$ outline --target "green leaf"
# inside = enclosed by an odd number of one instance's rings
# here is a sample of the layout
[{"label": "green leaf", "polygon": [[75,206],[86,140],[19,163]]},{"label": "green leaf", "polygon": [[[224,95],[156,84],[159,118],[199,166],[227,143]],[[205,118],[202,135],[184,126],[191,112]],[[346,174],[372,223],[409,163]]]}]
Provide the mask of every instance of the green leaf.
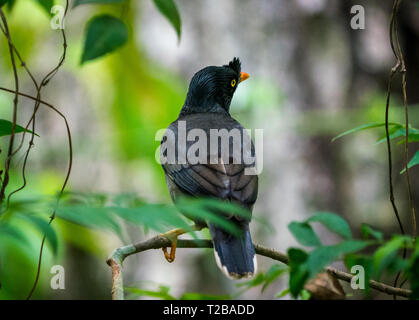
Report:
[{"label": "green leaf", "polygon": [[301,249],[291,248],[288,252],[290,271],[289,286],[291,295],[295,298],[297,298],[303,288],[305,283],[309,277],[309,273],[306,262],[308,258],[307,253]]},{"label": "green leaf", "polygon": [[208,209],[203,200],[202,203],[200,198],[198,201],[189,201],[184,198],[177,200],[176,206],[180,212],[181,212],[191,219],[205,221],[218,226],[224,230],[236,236],[240,236],[242,234],[242,230],[237,227],[233,222],[221,215],[212,209]]},{"label": "green leaf", "polygon": [[180,298],[180,300],[230,300],[232,299],[231,296],[227,295],[211,295],[196,293],[184,293]]},{"label": "green leaf", "polygon": [[52,16],[51,9],[54,5],[54,0],[36,0],[37,3],[43,7],[49,16]]},{"label": "green leaf", "polygon": [[172,0],[153,0],[155,5],[158,9],[169,21],[172,25],[176,31],[179,40],[180,40],[181,34],[181,20],[180,15],[175,2]]},{"label": "green leaf", "polygon": [[347,240],[335,245],[326,246],[322,246],[317,248],[310,253],[307,262],[307,267],[311,277],[315,276],[319,272],[326,266],[330,263],[344,254],[360,251],[371,243],[367,241],[353,240]]},{"label": "green leaf", "polygon": [[[419,164],[419,149],[411,159],[408,164],[408,168],[410,169],[410,168]],[[407,170],[405,169],[404,169],[400,172],[403,173]]]},{"label": "green leaf", "polygon": [[[364,124],[358,127],[351,129],[340,134],[332,139],[332,142],[344,136],[357,132],[368,129],[380,127],[385,126],[385,122],[381,123],[373,122],[374,123],[370,123]],[[395,123],[391,122],[390,124],[389,122],[389,126],[403,126],[403,125],[399,123]]]},{"label": "green leaf", "polygon": [[[75,0],[73,6],[73,8],[79,5],[88,4],[106,4],[121,3],[125,1],[126,0]],[[43,0],[38,0],[41,1]]]},{"label": "green leaf", "polygon": [[264,284],[262,288],[262,292],[264,292],[269,285],[279,277],[283,274],[289,270],[289,268],[285,265],[274,264],[266,273],[265,275]]},{"label": "green leaf", "polygon": [[86,206],[97,207],[103,207],[105,204],[110,202],[110,198],[108,195],[100,193],[93,193],[71,192],[67,192],[66,191],[65,196],[61,201],[62,202],[70,203],[70,205],[74,205],[77,204]]},{"label": "green leaf", "polygon": [[[0,119],[0,136],[4,136],[11,135],[12,131],[12,122],[8,121],[9,120]],[[23,127],[16,124],[15,127],[15,133],[18,133],[26,131],[26,132],[31,133],[33,132],[29,130],[25,130]],[[35,133],[35,135],[39,137],[40,136]]]},{"label": "green leaf", "polygon": [[243,282],[237,284],[237,287],[255,287],[262,284],[264,282],[265,278],[264,274],[262,273],[258,273],[256,277],[250,280]]},{"label": "green leaf", "polygon": [[[405,129],[401,127],[394,127],[389,129],[389,140],[392,140],[397,138],[403,136],[403,131],[405,131]],[[385,134],[381,137],[374,143],[377,145],[383,143],[387,141],[387,135]]]},{"label": "green leaf", "polygon": [[[394,130],[390,130],[389,135],[390,140],[393,140],[401,137],[405,137],[406,135],[406,131],[405,127],[399,128],[397,126],[397,130],[395,127]],[[413,142],[417,139],[414,139],[419,136],[419,130],[414,128],[409,128],[409,142]],[[383,137],[376,142],[376,144],[379,144],[387,141],[387,137],[384,135]],[[404,141],[405,143],[405,138]]]},{"label": "green leaf", "polygon": [[122,231],[120,227],[114,218],[109,208],[95,207],[86,206],[80,205],[60,205],[57,209],[56,213],[59,218],[66,220],[70,222],[94,229],[103,229],[112,231],[116,234],[122,239]]},{"label": "green leaf", "polygon": [[288,256],[290,260],[289,265],[290,266],[292,267],[293,265],[300,264],[304,263],[307,259],[308,258],[308,254],[303,250],[296,248],[290,248],[288,251]]},{"label": "green leaf", "polygon": [[409,135],[408,142],[419,142],[419,130],[417,129],[416,128],[417,132],[413,133],[412,134],[409,130]]},{"label": "green leaf", "polygon": [[87,61],[95,59],[106,54],[114,51],[128,41],[128,30],[124,23],[119,19],[113,16],[105,14],[105,15],[96,16],[88,23],[81,63],[82,64]]},{"label": "green leaf", "polygon": [[305,246],[317,246],[321,245],[321,243],[319,239],[311,227],[307,222],[291,222],[288,226],[288,228],[293,235],[296,240],[301,244]]},{"label": "green leaf", "polygon": [[[181,201],[176,205],[178,207],[159,204],[141,204],[137,207],[126,207],[115,205],[104,207],[100,206],[103,202],[103,197],[99,195],[99,197],[85,196],[73,197],[62,202],[57,212],[58,217],[90,228],[108,229],[114,232],[121,237],[122,235],[120,226],[117,222],[117,218],[121,218],[131,223],[160,232],[164,232],[171,228],[181,228],[191,231],[193,230],[181,212],[185,214],[191,219],[202,220],[219,226],[226,231],[238,236],[241,234],[241,230],[231,221],[220,215],[216,212],[207,208],[207,202],[194,201],[192,202],[185,202]],[[122,205],[139,205],[138,199],[134,201],[132,197],[125,196],[116,198],[116,202]],[[193,237],[196,237],[194,233],[191,233]],[[126,200],[130,200],[128,204]]]},{"label": "green leaf", "polygon": [[362,224],[361,227],[361,231],[362,237],[366,239],[370,236],[371,236],[377,240],[379,241],[383,241],[383,233],[379,231],[375,230],[371,227],[365,224]]},{"label": "green leaf", "polygon": [[250,219],[252,215],[250,211],[234,203],[220,200],[218,199],[203,198],[197,199],[193,199],[183,198],[182,201],[192,204],[196,203],[200,206],[205,207],[211,210],[217,211],[221,213],[226,212],[231,215],[239,216],[248,219]]},{"label": "green leaf", "polygon": [[419,164],[419,149],[411,159],[408,164],[408,168],[410,168],[414,166]]},{"label": "green leaf", "polygon": [[276,295],[276,298],[281,298],[289,294],[290,294],[290,289],[288,288],[286,289],[285,289],[281,292]]},{"label": "green leaf", "polygon": [[122,218],[130,222],[138,225],[145,226],[156,231],[161,232],[167,231],[168,228],[181,228],[189,230],[190,226],[181,215],[177,212],[176,208],[157,204],[149,204],[139,207],[132,208],[118,207],[110,207],[110,209]]},{"label": "green leaf", "polygon": [[409,246],[412,242],[411,238],[407,236],[393,236],[393,238],[389,241],[377,249],[373,257],[374,271],[375,277],[379,278],[383,271],[388,267],[395,262],[397,255],[398,250],[405,246]]},{"label": "green leaf", "polygon": [[125,287],[125,290],[139,296],[146,296],[150,297],[159,298],[163,300],[176,300],[176,298],[169,294],[169,288],[165,286],[159,286],[159,290],[158,291],[146,290],[130,287]]},{"label": "green leaf", "polygon": [[14,244],[15,243],[20,243],[26,245],[29,243],[29,239],[27,237],[21,230],[18,226],[9,223],[5,224],[6,223],[1,223],[0,226],[0,244],[1,244],[7,239],[5,238],[13,239]]},{"label": "green leaf", "polygon": [[419,250],[417,247],[416,249],[412,255],[409,260],[409,266],[407,269],[407,274],[412,292],[410,296],[409,295],[409,299],[419,299]]},{"label": "green leaf", "polygon": [[7,9],[11,12],[13,9],[16,3],[16,0],[0,0],[1,1],[0,6],[1,7],[6,4],[7,4]]},{"label": "green leaf", "polygon": [[[411,142],[419,142],[419,134],[409,134],[409,138],[408,140],[409,144]],[[402,139],[396,144],[399,144],[400,145],[405,143],[406,141],[406,139]]]},{"label": "green leaf", "polygon": [[326,212],[321,212],[315,214],[306,221],[309,222],[317,222],[322,223],[325,227],[347,239],[348,239],[352,238],[352,234],[349,226],[345,220],[339,216],[335,214]]},{"label": "green leaf", "polygon": [[[137,207],[128,207],[115,206],[109,207],[114,213],[125,220],[137,225],[160,232],[164,232],[172,228],[181,228],[189,231],[193,231],[190,225],[176,207],[159,204],[143,204]],[[196,238],[195,232],[191,232],[192,237]],[[120,197],[118,201],[122,200]]]},{"label": "green leaf", "polygon": [[4,5],[10,1],[11,0],[0,0],[0,8],[4,6]]},{"label": "green leaf", "polygon": [[30,222],[31,223],[44,235],[45,235],[46,240],[51,246],[53,253],[55,254],[57,253],[58,245],[58,240],[55,231],[49,223],[43,219],[31,214],[19,214],[19,217]]},{"label": "green leaf", "polygon": [[301,300],[309,300],[311,296],[310,292],[304,289],[301,291],[300,298],[301,296]]},{"label": "green leaf", "polygon": [[368,296],[370,292],[369,280],[370,280],[372,274],[373,266],[373,260],[371,256],[365,256],[357,254],[349,253],[350,254],[346,254],[344,258],[344,262],[347,268],[351,273],[352,267],[356,265],[361,266],[364,268],[364,274],[365,294]]}]

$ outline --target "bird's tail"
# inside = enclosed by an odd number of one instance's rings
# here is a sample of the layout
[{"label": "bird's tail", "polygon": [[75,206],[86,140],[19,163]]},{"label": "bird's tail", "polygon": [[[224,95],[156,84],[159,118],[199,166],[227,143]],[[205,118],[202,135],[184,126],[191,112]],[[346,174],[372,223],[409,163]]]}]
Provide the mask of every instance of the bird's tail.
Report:
[{"label": "bird's tail", "polygon": [[257,264],[255,252],[248,225],[243,225],[243,234],[239,237],[234,236],[215,226],[209,225],[210,232],[213,240],[215,258],[218,266],[230,279],[251,278],[256,274],[257,268]]}]

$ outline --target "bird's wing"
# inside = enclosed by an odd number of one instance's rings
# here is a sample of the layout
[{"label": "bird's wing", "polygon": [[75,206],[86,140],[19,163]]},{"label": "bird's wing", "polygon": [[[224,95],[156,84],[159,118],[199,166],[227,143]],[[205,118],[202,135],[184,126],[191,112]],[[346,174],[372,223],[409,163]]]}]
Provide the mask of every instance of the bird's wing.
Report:
[{"label": "bird's wing", "polygon": [[[208,150],[208,157],[205,163],[201,162],[194,164],[189,163],[181,164],[177,162],[163,164],[163,168],[165,172],[169,188],[180,188],[176,192],[195,197],[213,197],[236,202],[250,209],[251,209],[257,197],[258,185],[258,180],[257,175],[248,175],[246,168],[253,166],[244,163],[244,161],[240,164],[233,164],[234,157],[233,152],[234,148],[230,140],[230,157],[228,162],[222,162],[221,149],[219,149],[217,154],[212,154],[211,150]],[[175,139],[167,142],[179,152],[178,140],[178,126],[181,119],[186,122],[186,131],[196,128],[203,130],[209,138],[211,129],[224,129],[231,130],[235,128],[240,130],[245,134],[243,127],[235,120],[228,116],[220,114],[193,114],[180,118],[169,126],[168,130],[174,133]],[[188,150],[195,141],[188,141],[186,149]],[[214,165],[211,160],[218,159]],[[252,149],[247,152],[253,152],[253,143]]]},{"label": "bird's wing", "polygon": [[167,178],[177,186],[184,194],[196,197],[214,197],[226,200],[237,202],[250,209],[256,200],[258,188],[258,180],[257,175],[249,175],[245,174],[245,165],[239,164],[223,164],[220,158],[219,164],[164,164],[163,167]]}]

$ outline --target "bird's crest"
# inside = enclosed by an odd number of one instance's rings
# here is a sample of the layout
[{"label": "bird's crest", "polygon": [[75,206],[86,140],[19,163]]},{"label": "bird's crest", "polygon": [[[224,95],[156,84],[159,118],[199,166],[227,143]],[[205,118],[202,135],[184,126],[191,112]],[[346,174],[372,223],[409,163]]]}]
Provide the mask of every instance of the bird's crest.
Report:
[{"label": "bird's crest", "polygon": [[239,58],[235,57],[234,57],[232,61],[231,60],[227,66],[226,64],[226,67],[230,67],[232,69],[238,74],[240,74],[241,70],[241,63]]}]

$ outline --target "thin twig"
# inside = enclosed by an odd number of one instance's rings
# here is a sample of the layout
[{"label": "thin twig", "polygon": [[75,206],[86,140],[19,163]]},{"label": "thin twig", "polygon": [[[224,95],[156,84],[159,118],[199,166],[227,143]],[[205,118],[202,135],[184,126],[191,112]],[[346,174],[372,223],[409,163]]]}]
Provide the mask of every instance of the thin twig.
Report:
[{"label": "thin twig", "polygon": [[[5,195],[5,191],[7,186],[9,182],[9,174],[10,166],[13,154],[13,149],[15,134],[17,118],[18,100],[19,84],[19,80],[17,72],[16,63],[14,55],[14,51],[9,29],[6,18],[2,9],[0,7],[0,14],[1,20],[0,29],[4,34],[7,40],[9,49],[10,56],[13,72],[15,83],[15,96],[13,102],[13,113],[11,133],[9,141],[8,152],[5,163],[4,176],[1,180],[0,197],[0,215],[3,210],[1,205],[4,199]],[[0,282],[0,288],[1,286],[1,280]]]},{"label": "thin twig", "polygon": [[411,215],[413,231],[413,238],[416,239],[417,233],[416,221],[415,210],[413,202],[412,190],[410,177],[408,164],[409,160],[409,118],[407,100],[407,92],[406,88],[407,84],[406,75],[407,71],[403,53],[401,47],[399,39],[398,30],[397,16],[401,0],[399,0],[396,9],[396,19],[394,23],[394,32],[397,51],[397,56],[400,63],[401,82],[402,88],[403,103],[405,114],[405,129],[406,141],[404,151],[404,162],[406,174],[406,180],[408,191],[409,206],[411,211]]},{"label": "thin twig", "polygon": [[[32,122],[32,132],[28,147],[25,153],[22,171],[23,185],[10,193],[7,198],[6,210],[9,207],[11,196],[17,192],[25,188],[27,183],[26,178],[25,171],[30,151],[34,145],[35,129],[35,124],[36,114],[39,108],[41,102],[49,107],[60,115],[64,119],[67,131],[69,142],[69,164],[66,176],[57,199],[57,205],[60,198],[63,193],[68,182],[72,166],[72,147],[70,130],[65,116],[54,107],[41,101],[41,89],[48,84],[63,64],[65,60],[67,49],[67,42],[64,28],[61,29],[63,41],[63,52],[57,65],[40,81],[40,86],[19,53],[17,49],[12,42],[9,31],[6,18],[2,10],[0,9],[1,18],[3,25],[0,24],[0,29],[8,40],[9,47],[15,79],[15,90],[11,90],[6,88],[1,89],[8,92],[14,92],[15,96],[14,103],[13,119],[11,136],[9,145],[9,149],[5,167],[5,178],[1,180],[0,203],[2,202],[5,196],[5,192],[9,179],[9,171],[11,159],[21,148],[24,142],[26,133],[28,128]],[[13,144],[15,136],[15,132],[17,112],[17,104],[19,95],[25,96],[35,101],[33,112],[23,132],[21,140],[16,150],[13,150]],[[33,82],[36,89],[36,98],[19,92],[18,80],[17,76],[16,63],[14,58],[15,53],[21,65],[25,70]],[[38,263],[36,278],[33,286],[27,298],[30,299],[38,283],[41,265],[43,249],[45,244],[46,234],[44,234],[41,245]],[[55,208],[49,220],[50,225],[54,219],[56,214]],[[69,1],[67,0],[63,20],[65,17],[69,7]]]},{"label": "thin twig", "polygon": [[[55,75],[63,64],[65,60],[67,49],[67,44],[66,35],[63,27],[62,26],[61,33],[63,41],[63,52],[61,57],[57,65],[42,79],[40,87],[38,90],[38,96],[40,99],[40,88],[47,85],[49,82]],[[58,205],[59,200],[63,193],[68,182],[71,171],[72,165],[72,153],[71,136],[69,128],[67,121],[64,116],[66,124],[67,131],[69,139],[70,154],[70,158],[68,170],[63,184],[59,194],[57,200],[55,208],[51,216],[50,215],[49,226],[55,218],[56,214],[56,209]],[[29,300],[32,296],[37,286],[39,279],[41,267],[42,260],[43,250],[45,243],[46,237],[46,233],[45,233],[42,240],[39,254],[37,271],[35,280],[33,286],[26,299]],[[66,0],[66,5],[62,23],[64,24],[64,20],[66,16],[68,9],[70,1]],[[25,157],[25,161],[24,166],[26,163],[26,159],[29,153],[32,142],[33,144],[34,133],[33,129],[32,138],[30,144]],[[35,108],[34,113],[36,113],[39,103]],[[23,189],[26,184],[26,179],[23,186],[20,188]],[[33,118],[33,123],[35,123],[35,118]],[[24,168],[23,173],[24,175]]]},{"label": "thin twig", "polygon": [[388,153],[388,159],[389,189],[390,201],[392,205],[394,213],[398,222],[401,233],[405,235],[404,228],[400,218],[397,206],[395,202],[393,182],[392,170],[392,157],[391,144],[389,130],[389,118],[390,98],[391,94],[392,80],[396,71],[399,66],[397,63],[391,70],[389,76],[387,92],[386,100],[385,115],[385,124],[386,138]]},{"label": "thin twig", "polygon": [[[119,248],[114,251],[107,261],[107,264],[111,267],[112,277],[112,300],[124,300],[123,283],[123,279],[122,264],[125,258],[131,255],[152,249],[160,249],[166,247],[170,247],[171,241],[165,237],[158,235],[145,241]],[[396,288],[391,286],[374,280],[369,280],[369,286],[378,291],[392,295],[395,295],[407,298],[410,295],[411,291],[406,289]],[[255,250],[257,254],[264,256],[288,265],[289,260],[286,254],[254,243]],[[213,244],[211,240],[178,240],[177,244],[177,248],[212,248]],[[334,277],[342,281],[351,282],[353,275],[328,266],[325,270]]]},{"label": "thin twig", "polygon": [[[20,149],[22,147],[26,132],[26,131],[32,122],[32,127],[31,140],[29,141],[29,145],[25,153],[23,166],[22,167],[22,172],[23,184],[18,188],[9,194],[7,201],[7,208],[8,206],[12,195],[20,191],[25,188],[27,182],[25,173],[27,161],[30,151],[34,145],[33,141],[35,136],[35,117],[39,107],[41,96],[41,92],[42,88],[46,86],[56,73],[63,64],[65,60],[67,49],[67,42],[65,32],[62,28],[61,31],[63,42],[63,52],[59,61],[57,65],[49,72],[44,77],[41,81],[40,86],[21,57],[17,49],[14,47],[15,52],[21,64],[25,69],[28,74],[32,80],[37,90],[37,100],[35,100],[34,110],[31,117],[28,122],[22,135],[21,143],[20,144],[13,154],[17,153]],[[64,19],[68,9],[69,4],[68,0],[67,0],[63,19]]]},{"label": "thin twig", "polygon": [[[64,114],[51,104],[41,100],[28,94],[23,93],[21,92],[17,92],[18,95],[31,99],[40,103],[48,107],[58,114],[64,120],[66,128],[69,146],[69,161],[67,173],[63,184],[57,199],[57,204],[67,185],[70,175],[72,167],[72,157],[73,153],[72,144],[71,133],[68,122]],[[43,249],[46,237],[44,234],[41,244],[40,252],[38,260],[38,265],[36,278],[34,284],[30,293],[27,298],[30,299],[35,289],[39,279],[41,263],[42,259]],[[15,93],[15,91],[7,88],[1,87],[0,86],[0,90],[11,93]],[[51,224],[56,214],[56,209],[54,209],[53,213],[50,218],[49,224]]]},{"label": "thin twig", "polygon": [[[394,0],[389,27],[389,38],[392,51],[396,59],[396,65],[391,69],[388,82],[386,105],[386,136],[388,151],[389,172],[390,188],[390,199],[402,233],[404,235],[404,230],[402,226],[394,198],[392,178],[392,166],[390,140],[388,127],[391,84],[394,76],[398,70],[401,74],[401,82],[403,99],[403,103],[405,114],[405,134],[406,136],[404,152],[404,165],[406,173],[406,180],[408,192],[409,205],[411,213],[412,226],[413,230],[412,234],[414,239],[416,240],[417,231],[415,210],[413,200],[411,183],[408,165],[409,157],[409,118],[407,101],[406,78],[406,66],[399,39],[398,30],[398,14],[401,2],[401,0]],[[394,285],[396,288],[401,273],[399,272],[394,281]],[[406,247],[403,250],[403,259],[406,258]],[[394,295],[394,299],[396,299],[396,295]]]},{"label": "thin twig", "polygon": [[2,30],[7,38],[10,56],[13,72],[15,83],[15,96],[13,102],[13,115],[11,133],[9,141],[8,152],[7,157],[5,163],[4,176],[1,187],[0,192],[0,203],[2,202],[5,196],[5,190],[9,182],[9,171],[12,157],[15,134],[16,125],[17,117],[18,99],[19,85],[19,81],[17,71],[16,64],[12,42],[9,29],[6,18],[2,9],[0,7],[0,15],[2,22]]},{"label": "thin twig", "polygon": [[[392,162],[391,145],[389,131],[389,114],[390,102],[391,90],[393,78],[400,66],[400,61],[396,52],[393,40],[394,25],[397,23],[397,16],[399,5],[399,0],[394,0],[393,5],[392,12],[390,17],[389,32],[389,39],[391,48],[394,55],[396,59],[396,64],[391,68],[390,73],[388,80],[387,95],[386,99],[385,120],[386,138],[388,153],[388,164],[389,178],[390,200],[397,220],[402,234],[404,235],[405,233],[402,223],[400,219],[397,207],[395,203],[393,185],[392,170]],[[394,286],[397,286],[398,280],[402,272],[398,272],[394,281]],[[403,258],[405,258],[407,253],[406,248],[403,248]],[[394,299],[398,298],[394,294]]]}]

